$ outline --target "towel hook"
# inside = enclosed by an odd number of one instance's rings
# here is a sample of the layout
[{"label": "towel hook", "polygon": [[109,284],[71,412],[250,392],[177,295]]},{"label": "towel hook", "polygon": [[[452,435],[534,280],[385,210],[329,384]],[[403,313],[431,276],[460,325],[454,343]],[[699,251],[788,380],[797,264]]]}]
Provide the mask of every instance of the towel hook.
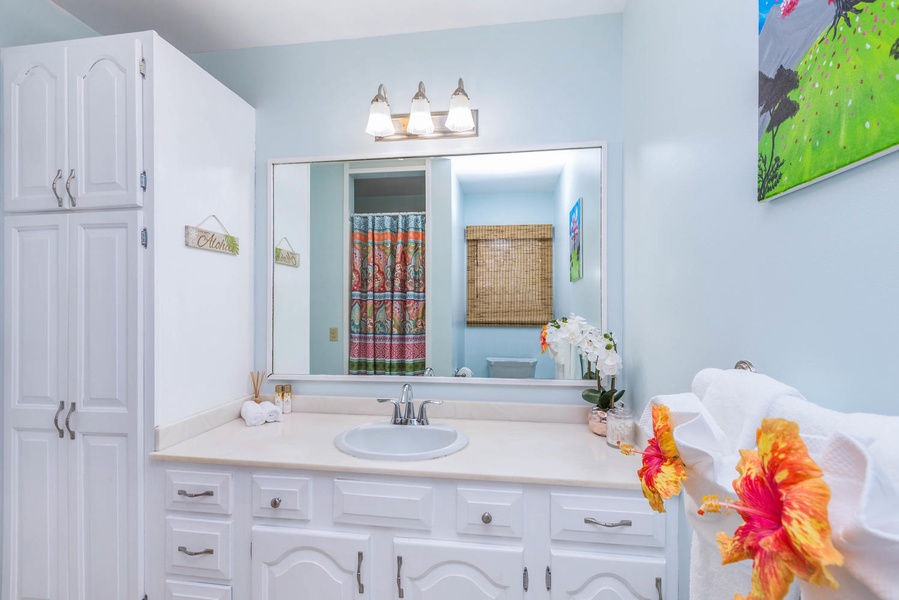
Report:
[{"label": "towel hook", "polygon": [[740,360],[735,364],[734,369],[744,370],[756,373],[757,371],[753,364],[749,361],[745,360]]}]

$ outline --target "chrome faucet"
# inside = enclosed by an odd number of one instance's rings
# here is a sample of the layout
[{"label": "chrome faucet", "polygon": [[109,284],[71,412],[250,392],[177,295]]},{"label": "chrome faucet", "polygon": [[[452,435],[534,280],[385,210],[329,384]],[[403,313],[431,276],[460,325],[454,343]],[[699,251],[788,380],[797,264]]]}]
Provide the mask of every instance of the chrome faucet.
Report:
[{"label": "chrome faucet", "polygon": [[393,414],[390,424],[415,426],[422,425],[428,425],[429,421],[426,410],[426,405],[431,404],[440,405],[444,401],[425,400],[420,403],[417,417],[413,401],[413,393],[411,384],[404,384],[402,390],[401,395],[399,400],[385,399],[377,399],[381,403],[389,403],[393,404]]}]

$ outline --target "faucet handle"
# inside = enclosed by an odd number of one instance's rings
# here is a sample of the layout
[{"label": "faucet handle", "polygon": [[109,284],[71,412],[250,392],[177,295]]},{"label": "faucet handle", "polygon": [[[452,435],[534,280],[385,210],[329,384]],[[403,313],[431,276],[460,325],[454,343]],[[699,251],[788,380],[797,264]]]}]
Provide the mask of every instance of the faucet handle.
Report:
[{"label": "faucet handle", "polygon": [[418,421],[419,425],[428,425],[429,421],[426,410],[426,405],[429,404],[440,405],[444,402],[440,400],[425,400],[420,403],[419,408],[419,414]]},{"label": "faucet handle", "polygon": [[380,403],[389,403],[393,404],[393,415],[391,420],[391,424],[402,424],[403,418],[401,413],[399,401],[392,399],[384,399],[380,398],[376,400]]}]

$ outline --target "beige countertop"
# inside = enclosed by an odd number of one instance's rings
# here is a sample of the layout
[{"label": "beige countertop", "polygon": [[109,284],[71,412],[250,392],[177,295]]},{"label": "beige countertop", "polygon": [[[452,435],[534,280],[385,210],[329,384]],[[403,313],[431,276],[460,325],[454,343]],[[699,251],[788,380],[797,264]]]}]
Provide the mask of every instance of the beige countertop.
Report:
[{"label": "beige countertop", "polygon": [[341,432],[361,424],[386,420],[381,416],[358,414],[332,414],[312,412],[295,412],[284,416],[283,422],[248,427],[238,418],[151,454],[151,459],[242,466],[476,480],[640,490],[640,484],[636,473],[641,464],[639,456],[627,457],[607,445],[605,438],[594,435],[584,423],[510,421],[432,417],[432,421],[450,425],[465,433],[469,439],[467,447],[455,454],[437,459],[405,462],[361,459],[343,453],[334,446],[334,439]]}]

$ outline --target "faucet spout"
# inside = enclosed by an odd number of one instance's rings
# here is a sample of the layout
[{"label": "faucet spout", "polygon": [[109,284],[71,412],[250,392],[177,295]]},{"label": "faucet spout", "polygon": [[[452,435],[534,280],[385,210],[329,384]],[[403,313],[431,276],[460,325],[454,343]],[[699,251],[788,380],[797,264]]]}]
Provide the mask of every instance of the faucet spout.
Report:
[{"label": "faucet spout", "polygon": [[400,404],[403,409],[403,418],[404,424],[416,424],[415,408],[413,402],[413,396],[412,385],[404,383],[400,400]]}]

